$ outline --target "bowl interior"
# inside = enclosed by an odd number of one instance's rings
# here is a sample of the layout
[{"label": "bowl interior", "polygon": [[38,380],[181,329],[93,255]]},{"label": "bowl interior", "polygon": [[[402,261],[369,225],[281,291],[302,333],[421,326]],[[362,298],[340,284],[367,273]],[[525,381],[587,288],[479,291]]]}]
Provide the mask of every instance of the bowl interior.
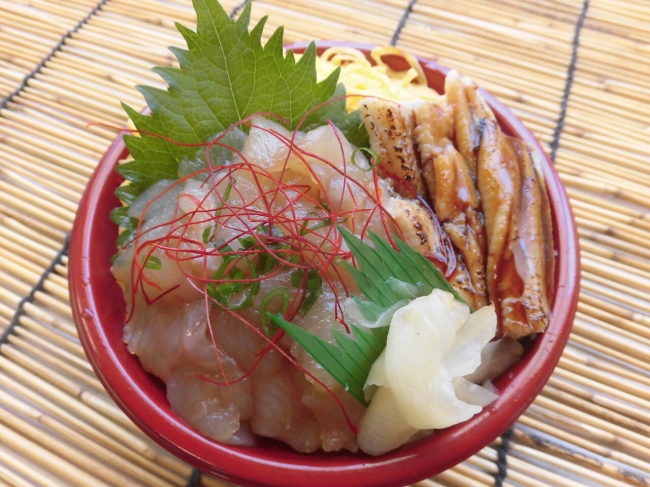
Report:
[{"label": "bowl interior", "polygon": [[[70,284],[73,312],[83,346],[96,373],[114,400],[145,433],[177,456],[204,471],[242,485],[302,486],[306,485],[371,486],[396,485],[417,481],[442,471],[472,455],[504,432],[525,410],[547,381],[560,356],[569,334],[578,296],[578,253],[575,227],[565,192],[551,163],[534,137],[513,114],[496,99],[483,91],[504,132],[524,140],[541,154],[552,211],[557,255],[556,290],[550,325],[545,333],[527,342],[524,357],[494,383],[502,393],[495,403],[467,422],[441,431],[378,458],[348,452],[299,454],[279,442],[264,439],[252,448],[240,448],[220,444],[198,434],[172,411],[167,401],[163,383],[143,370],[137,358],[129,353],[122,339],[125,304],[121,291],[110,272],[110,259],[116,250],[117,227],[109,221],[109,212],[120,204],[113,193],[122,180],[114,170],[117,162],[129,155],[120,135],[109,148],[87,187],[74,227],[70,253]],[[442,93],[447,69],[431,61],[420,59],[431,87]],[[368,55],[372,47],[347,43],[319,42],[319,53],[333,45],[357,46]],[[297,52],[304,50],[306,43],[288,46]]]}]

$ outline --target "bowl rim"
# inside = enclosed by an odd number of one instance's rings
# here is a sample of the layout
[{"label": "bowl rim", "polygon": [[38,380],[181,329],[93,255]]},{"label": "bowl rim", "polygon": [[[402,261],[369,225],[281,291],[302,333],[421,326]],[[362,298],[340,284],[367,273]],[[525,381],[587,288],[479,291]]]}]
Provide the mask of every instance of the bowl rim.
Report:
[{"label": "bowl rim", "polygon": [[[543,160],[542,166],[552,210],[557,258],[555,295],[549,327],[534,343],[534,353],[517,364],[516,377],[504,379],[505,385],[496,403],[466,422],[441,431],[430,437],[379,457],[370,457],[363,454],[288,454],[278,462],[277,457],[257,448],[240,448],[222,444],[202,436],[172,412],[166,412],[141,389],[109,344],[105,326],[97,312],[97,301],[105,296],[97,282],[112,276],[99,259],[92,235],[107,222],[97,214],[98,207],[106,205],[120,181],[114,169],[127,152],[121,132],[106,152],[85,189],[73,227],[69,253],[69,287],[73,315],[82,345],[95,372],[109,394],[132,421],[152,439],[178,457],[203,471],[241,485],[256,486],[303,487],[308,477],[308,485],[348,487],[403,485],[437,474],[465,460],[505,432],[529,406],[545,385],[559,360],[570,333],[577,306],[579,286],[579,251],[576,226],[566,192],[552,163],[535,137],[509,109],[485,90],[479,89],[494,111],[501,126],[535,148]],[[336,41],[316,41],[319,53],[331,46],[356,47],[368,53],[375,45]],[[451,70],[431,60],[416,56],[425,71],[431,71],[434,76],[444,75]],[[309,45],[302,42],[286,45],[287,49],[300,52]]]}]

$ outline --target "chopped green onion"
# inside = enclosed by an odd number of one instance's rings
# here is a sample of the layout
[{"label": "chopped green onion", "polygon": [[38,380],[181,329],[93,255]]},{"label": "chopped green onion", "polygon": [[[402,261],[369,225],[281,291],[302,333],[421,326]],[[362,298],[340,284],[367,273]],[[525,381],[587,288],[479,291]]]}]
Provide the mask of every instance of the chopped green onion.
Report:
[{"label": "chopped green onion", "polygon": [[291,284],[294,288],[298,288],[299,287],[301,283],[303,278],[304,272],[302,269],[297,269],[291,273]]},{"label": "chopped green onion", "polygon": [[202,235],[202,239],[203,243],[208,243],[213,231],[214,227],[215,226],[211,226],[206,228],[205,228]]},{"label": "chopped green onion", "polygon": [[283,288],[278,288],[268,293],[263,299],[260,307],[261,315],[260,314],[262,330],[269,339],[273,338],[278,329],[277,325],[269,323],[268,313],[267,309],[270,302],[272,300],[276,297],[282,298],[282,302],[280,309],[283,315],[286,313],[289,302],[289,297],[287,289]]},{"label": "chopped green onion", "polygon": [[215,216],[218,217],[220,216],[224,207],[225,202],[227,201],[230,195],[232,188],[233,184],[237,181],[233,178],[232,181],[229,181],[224,192],[221,206],[219,207],[215,213]]},{"label": "chopped green onion", "polygon": [[[237,256],[226,256],[223,262],[217,271],[214,278],[216,280],[226,280],[231,282],[223,282],[219,284],[211,283],[206,286],[207,291],[210,296],[218,302],[229,309],[234,310],[249,307],[253,304],[253,297],[259,293],[260,287],[260,281],[248,282],[243,282],[246,278],[245,274],[238,267],[234,266],[229,270],[227,270],[233,261],[241,260],[248,265],[252,279],[258,278],[259,276],[254,265],[250,259],[246,257],[241,258]],[[230,301],[233,295],[238,294],[246,290],[248,290],[244,297],[237,303],[231,303]]]},{"label": "chopped green onion", "polygon": [[234,253],[234,251],[230,245],[226,244],[226,243],[224,239],[219,239],[216,241],[212,243],[215,248],[223,253]]},{"label": "chopped green onion", "polygon": [[[352,164],[362,170],[367,172],[371,171],[379,165],[380,160],[378,156],[375,152],[368,148],[362,147],[357,147],[353,152],[351,158]],[[366,169],[360,167],[356,163],[355,157],[358,152],[366,152],[374,162],[370,164],[370,166]]]},{"label": "chopped green onion", "polygon": [[247,250],[253,247],[256,243],[256,239],[251,235],[248,236],[239,238],[238,240],[244,250]]},{"label": "chopped green onion", "polygon": [[261,253],[258,258],[257,265],[256,267],[259,274],[262,275],[266,274],[272,270],[278,262],[278,261],[272,254],[268,253]]},{"label": "chopped green onion", "polygon": [[150,269],[154,270],[158,270],[162,268],[162,262],[158,257],[151,255],[146,261],[144,264],[144,267]]},{"label": "chopped green onion", "polygon": [[[311,268],[307,273],[307,280],[305,290],[305,297],[299,311],[302,316],[306,315],[322,293],[322,279],[316,268]],[[291,283],[294,288],[297,288],[301,286],[304,278],[304,270],[298,269],[291,273]]]}]

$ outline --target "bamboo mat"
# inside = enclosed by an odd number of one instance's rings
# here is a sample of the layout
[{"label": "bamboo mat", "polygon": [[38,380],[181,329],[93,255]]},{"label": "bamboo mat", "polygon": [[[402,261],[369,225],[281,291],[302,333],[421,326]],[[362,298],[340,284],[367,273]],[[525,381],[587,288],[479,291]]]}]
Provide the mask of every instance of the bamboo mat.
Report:
[{"label": "bamboo mat", "polygon": [[[270,15],[267,30],[285,24],[287,41],[323,38],[396,45],[462,70],[509,105],[537,135],[552,156],[569,193],[579,227],[583,270],[579,309],[569,345],[549,384],[524,416],[507,434],[466,462],[417,486],[602,486],[650,485],[650,193],[650,5],[646,0],[255,0],[254,18]],[[195,18],[188,0],[0,0],[0,331],[5,330],[0,341],[0,483],[8,485],[192,485],[221,486],[225,483],[199,474],[146,439],[105,394],[85,358],[72,323],[67,286],[67,239],[84,185],[115,134],[101,127],[85,127],[90,121],[121,125],[126,121],[118,101],[141,107],[135,84],[161,85],[149,67],[174,62],[167,46],[181,43],[173,21],[191,25]],[[224,6],[237,14],[239,1],[227,0]]]}]

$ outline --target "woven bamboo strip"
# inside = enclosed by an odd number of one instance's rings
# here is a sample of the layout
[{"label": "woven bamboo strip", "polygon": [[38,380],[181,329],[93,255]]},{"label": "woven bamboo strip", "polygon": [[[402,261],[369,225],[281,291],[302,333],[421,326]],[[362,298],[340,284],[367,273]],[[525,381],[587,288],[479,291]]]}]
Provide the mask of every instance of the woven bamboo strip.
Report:
[{"label": "woven bamboo strip", "polygon": [[[11,216],[22,213],[22,221],[30,221],[31,225],[36,226],[30,220],[39,222],[44,222],[43,226],[48,227],[50,226],[61,232],[61,234],[69,232],[71,228],[71,220],[67,221],[67,222],[53,216],[49,213],[34,206],[24,205],[20,199],[5,193],[0,193],[0,206],[5,213],[10,213]],[[11,212],[4,210],[7,207],[21,208],[20,212],[15,211]]]},{"label": "woven bamboo strip", "polygon": [[20,319],[25,318],[32,317],[60,332],[62,332],[68,335],[68,337],[76,337],[76,330],[71,321],[65,319],[60,316],[56,316],[51,310],[44,310],[32,303],[25,303],[25,315]]},{"label": "woven bamboo strip", "polygon": [[[528,474],[522,474],[511,465],[509,465],[508,474],[507,478],[519,483],[523,482],[526,485],[532,487],[547,487],[549,484],[533,477]],[[484,466],[493,465],[495,469],[498,458],[496,452],[490,449],[484,449],[472,458],[472,463],[475,464]],[[565,480],[560,477],[558,485],[563,487],[566,486]],[[507,480],[503,482],[503,486],[513,486]],[[494,482],[487,484],[491,486]]]},{"label": "woven bamboo strip", "polygon": [[166,455],[161,455],[147,443],[90,408],[80,402],[61,392],[55,387],[40,379],[4,358],[0,356],[0,367],[10,372],[23,384],[27,383],[28,387],[21,387],[17,382],[0,373],[0,383],[10,384],[12,390],[18,391],[33,402],[56,411],[57,417],[65,417],[66,422],[73,423],[75,427],[96,438],[106,435],[112,439],[114,445],[116,440],[121,444],[136,452],[141,456],[183,475],[189,473],[189,467],[184,466],[181,462]]},{"label": "woven bamboo strip", "polygon": [[[585,401],[551,387],[547,387],[542,396],[538,396],[535,402],[535,408],[530,410],[533,416],[540,415],[551,418],[559,424],[570,430],[583,428],[604,444],[615,444],[621,448],[626,448],[627,452],[642,459],[650,458],[647,433],[639,433],[619,424],[609,421],[609,417],[623,424],[630,423],[630,420],[613,412],[603,413],[606,419],[587,413],[585,407],[598,408]],[[561,414],[565,421],[561,420],[557,413]],[[555,398],[561,398],[561,402]]]},{"label": "woven bamboo strip", "polygon": [[12,318],[15,313],[14,309],[1,302],[0,303],[0,316],[2,316],[7,321]]},{"label": "woven bamboo strip", "polygon": [[630,485],[612,478],[562,458],[555,456],[515,443],[512,448],[513,453],[524,455],[534,461],[542,461],[547,464],[549,468],[558,471],[563,471],[589,480],[599,485],[613,487],[625,487]]},{"label": "woven bamboo strip", "polygon": [[633,287],[623,282],[615,282],[583,270],[582,275],[582,282],[587,284],[588,287],[590,282],[592,282],[602,287],[609,288],[615,290],[617,293],[633,298],[638,301],[645,301],[647,294],[642,290]]},{"label": "woven bamboo strip", "polygon": [[[33,345],[19,337],[19,335],[12,335],[7,342],[16,347],[16,349],[29,356],[39,357],[46,365],[55,367],[63,372],[68,378],[85,383],[86,386],[90,386],[99,391],[103,389],[101,384],[93,375],[83,371],[53,355],[47,354],[43,354],[43,349]],[[11,358],[11,353],[6,353],[7,357]]]},{"label": "woven bamboo strip", "polygon": [[467,481],[474,481],[481,485],[490,485],[493,479],[491,476],[484,473],[476,469],[469,466],[470,460],[464,464],[459,464],[452,468],[453,471],[464,476]]},{"label": "woven bamboo strip", "polygon": [[54,329],[76,338],[76,329],[70,320],[63,319],[61,316],[57,316],[50,310],[45,310],[32,303],[26,303],[24,308],[27,316],[30,316],[37,319],[43,323],[48,325]]},{"label": "woven bamboo strip", "polygon": [[13,487],[27,487],[34,484],[31,484],[4,466],[0,465],[0,481],[4,482],[6,486]]},{"label": "woven bamboo strip", "polygon": [[564,173],[560,173],[560,178],[564,184],[577,188],[586,190],[590,190],[597,194],[603,194],[613,196],[632,203],[636,203],[641,205],[650,206],[650,198],[639,195],[627,190],[608,183],[596,180],[589,180]]},{"label": "woven bamboo strip", "polygon": [[[623,309],[607,303],[604,301],[585,295],[584,301],[579,304],[579,311],[592,318],[597,320],[590,319],[585,316],[581,316],[593,323],[601,326],[606,329],[615,333],[620,333],[621,337],[633,339],[637,338],[637,332],[639,335],[639,344],[648,346],[648,340],[640,337],[647,334],[645,328],[636,324],[637,323],[643,324],[648,322],[648,317],[639,313],[627,312]],[[625,312],[628,316],[622,318],[618,315]],[[619,313],[612,313],[612,307],[614,311],[619,311]],[[590,305],[591,302],[597,304],[597,306]]]},{"label": "woven bamboo strip", "polygon": [[579,335],[601,344],[609,344],[612,349],[621,351],[637,358],[643,358],[648,352],[648,347],[636,344],[635,340],[618,335],[614,327],[603,321],[580,313],[575,320],[573,331],[576,335]]},{"label": "woven bamboo strip", "polygon": [[587,230],[583,228],[579,228],[578,233],[582,240],[587,239],[604,246],[621,250],[625,252],[641,258],[650,259],[650,250],[639,245],[628,243],[612,237]]},{"label": "woven bamboo strip", "polygon": [[573,202],[578,201],[586,203],[584,206],[598,212],[613,212],[619,216],[623,220],[641,221],[645,223],[650,220],[650,214],[645,213],[638,210],[627,205],[611,199],[603,199],[601,195],[595,195],[569,187],[565,189]]},{"label": "woven bamboo strip", "polygon": [[[597,175],[601,177],[613,177],[612,181],[617,181],[623,184],[633,178],[636,184],[642,185],[647,184],[650,180],[650,176],[644,171],[640,171],[617,164],[613,164],[602,159],[596,160],[587,156],[577,156],[573,153],[567,153],[560,163],[558,163],[558,169],[575,175],[579,175],[588,171],[589,174]],[[643,161],[631,161],[643,166]],[[577,161],[574,159],[584,159]],[[600,138],[597,134],[595,137]],[[627,160],[632,160],[628,157]]]},{"label": "woven bamboo strip", "polygon": [[24,413],[35,412],[33,419],[41,423],[46,427],[58,431],[71,427],[85,435],[97,444],[114,452],[123,458],[162,478],[166,479],[174,483],[180,483],[182,478],[188,471],[187,469],[179,470],[173,473],[160,466],[155,455],[148,456],[143,454],[143,450],[147,449],[146,445],[141,445],[138,449],[138,445],[128,442],[118,442],[112,437],[100,432],[93,423],[89,423],[82,421],[76,416],[50,402],[32,390],[7,377],[0,374],[0,383],[44,410],[46,414],[41,413],[34,409],[26,408]]},{"label": "woven bamboo strip", "polygon": [[78,116],[86,118],[89,122],[102,120],[108,123],[115,123],[119,124],[123,119],[123,113],[113,114],[101,111],[79,101],[54,94],[45,92],[32,86],[27,86],[21,96],[21,101],[23,98],[43,102],[47,102],[52,103],[64,109],[66,109]]},{"label": "woven bamboo strip", "polygon": [[36,101],[25,96],[21,96],[17,101],[9,104],[8,107],[10,111],[15,111],[24,113],[32,117],[47,121],[59,120],[63,122],[68,126],[73,126],[84,130],[85,133],[93,133],[107,140],[113,140],[115,133],[109,130],[98,126],[88,126],[89,120],[83,118],[77,113],[73,114],[62,110],[55,104],[48,100],[40,100]]},{"label": "woven bamboo strip", "polygon": [[582,258],[581,263],[584,269],[590,272],[607,278],[617,282],[623,282],[629,285],[638,287],[638,289],[646,290],[650,288],[650,284],[647,279],[643,278],[621,270],[613,266],[610,269],[602,265],[602,263],[592,258]]},{"label": "woven bamboo strip", "polygon": [[68,319],[68,320],[72,320],[72,314],[70,309],[68,305],[64,304],[52,297],[48,294],[44,292],[39,291],[34,294],[35,297],[34,302],[37,304],[41,303],[53,310],[55,312]]},{"label": "woven bamboo strip", "polygon": [[[40,130],[44,133],[49,133],[53,135],[60,141],[65,141],[72,142],[75,149],[85,148],[89,149],[89,154],[94,154],[101,153],[105,148],[106,144],[106,140],[88,132],[88,130],[72,127],[67,123],[64,125],[57,122],[56,118],[50,118],[46,120],[39,120],[40,117],[29,116],[23,111],[7,110],[3,115],[8,119],[12,119]],[[45,67],[42,72],[45,74],[52,72]],[[64,130],[56,126],[61,124],[64,128]],[[77,83],[81,76],[77,75],[76,79]],[[62,74],[58,71],[57,74]]]},{"label": "woven bamboo strip", "polygon": [[563,357],[577,363],[579,363],[589,368],[607,372],[623,379],[626,379],[640,383],[650,387],[650,372],[644,370],[645,374],[638,370],[626,368],[619,364],[615,363],[610,360],[604,360],[597,357],[592,354],[588,354],[580,351],[573,347],[573,344],[569,344],[565,349]]},{"label": "woven bamboo strip", "polygon": [[436,481],[430,480],[425,480],[412,485],[412,487],[445,487],[443,484],[435,482]]},{"label": "woven bamboo strip", "polygon": [[[650,475],[650,471],[648,463],[622,452],[606,447],[593,441],[590,441],[563,429],[532,418],[527,415],[520,417],[519,423],[528,426],[546,434],[553,438],[559,439],[593,452],[604,458],[610,458],[625,465],[629,465],[637,469],[644,471],[645,474]],[[517,439],[520,441],[526,441],[519,438]]]},{"label": "woven bamboo strip", "polygon": [[[93,166],[89,163],[98,155],[96,151],[91,150],[81,146],[77,147],[73,140],[69,140],[69,136],[60,137],[61,133],[56,131],[52,126],[46,126],[48,130],[44,130],[40,127],[24,126],[6,118],[2,122],[2,131],[19,135],[21,139],[29,138],[44,146],[52,148],[56,147],[57,155],[62,155],[66,152],[71,153],[75,153],[77,158],[82,161],[85,161],[89,168]],[[47,85],[52,87],[55,85]]]},{"label": "woven bamboo strip", "polygon": [[8,305],[13,309],[15,309],[20,301],[20,297],[14,293],[0,286],[0,299],[10,304]]},{"label": "woven bamboo strip", "polygon": [[630,214],[626,215],[620,205],[614,210],[604,206],[598,207],[590,203],[579,201],[575,201],[573,208],[579,210],[586,212],[591,212],[593,215],[598,217],[600,221],[604,221],[609,223],[613,222],[621,228],[632,227],[647,231],[650,231],[650,222],[647,215],[635,213],[633,209],[629,209]]},{"label": "woven bamboo strip", "polygon": [[19,457],[18,454],[1,445],[0,446],[0,454],[5,464],[14,471],[31,481],[36,482],[32,485],[47,487],[65,487],[65,482],[58,480],[51,474],[42,469],[39,465],[31,463],[29,460]]},{"label": "woven bamboo strip", "polygon": [[[43,187],[50,186],[56,192],[55,194],[62,196],[68,201],[78,201],[80,195],[79,186],[70,181],[62,180],[63,185],[57,184],[58,174],[48,174],[47,171],[40,168],[35,172],[24,167],[26,165],[24,161],[21,161],[20,165],[14,165],[9,169],[0,169],[0,173],[10,182],[17,185],[29,185],[38,187],[41,191]],[[77,190],[68,189],[75,186]]]},{"label": "woven bamboo strip", "polygon": [[62,35],[64,29],[70,28],[72,24],[64,19],[49,14],[42,10],[22,8],[17,6],[16,2],[2,1],[0,4],[0,10],[4,18],[8,24],[19,26],[26,31],[37,33],[47,32],[54,35]]},{"label": "woven bamboo strip", "polygon": [[70,166],[67,168],[45,158],[36,157],[9,146],[5,146],[5,150],[1,156],[8,162],[9,167],[16,166],[22,166],[28,169],[40,168],[46,174],[54,174],[56,179],[62,179],[75,185],[78,189],[87,179],[83,174],[85,171],[77,166]]},{"label": "woven bamboo strip", "polygon": [[96,477],[105,481],[112,485],[126,485],[129,481],[129,479],[81,450],[70,446],[66,442],[44,433],[27,422],[20,419],[5,409],[0,409],[0,422],[18,433],[23,437],[52,451],[56,451],[56,455],[62,460],[66,460]]},{"label": "woven bamboo strip", "polygon": [[39,275],[42,271],[42,268],[25,259],[11,254],[4,249],[0,249],[0,258],[5,258],[7,261],[5,269],[10,271],[24,281],[31,284],[33,286],[38,280]]},{"label": "woven bamboo strip", "polygon": [[625,350],[620,351],[608,346],[607,340],[602,340],[606,343],[601,343],[575,333],[571,336],[571,343],[583,346],[592,353],[598,353],[637,368],[639,370],[644,370],[648,363],[642,358],[631,357]]},{"label": "woven bamboo strip", "polygon": [[[511,455],[508,459],[508,476],[514,481],[521,482],[525,485],[532,487],[545,487],[549,486],[566,487],[577,487],[581,485],[574,480],[566,478],[556,473],[537,466],[517,457]],[[494,457],[490,458],[494,461]]]},{"label": "woven bamboo strip", "polygon": [[5,284],[8,289],[12,289],[21,294],[21,295],[29,293],[31,285],[27,284],[16,278],[14,276],[3,271],[0,271],[0,277]]},{"label": "woven bamboo strip", "polygon": [[5,134],[2,138],[3,142],[38,157],[43,156],[46,160],[57,156],[57,162],[74,171],[90,176],[96,161],[87,154],[83,154],[74,151],[69,148],[57,145],[56,141],[48,140],[50,137],[41,137],[37,132],[35,137],[28,136],[24,133],[17,130],[5,121],[1,126],[1,131]]},{"label": "woven bamboo strip", "polygon": [[624,253],[608,249],[603,246],[587,240],[581,240],[581,246],[584,255],[592,258],[596,258],[600,261],[606,260],[628,266],[628,268],[620,267],[624,270],[628,270],[629,272],[633,272],[642,277],[648,278],[650,270],[650,262],[638,259],[637,257],[628,255]]},{"label": "woven bamboo strip", "polygon": [[201,485],[205,487],[233,487],[233,484],[205,475],[202,475],[201,480]]},{"label": "woven bamboo strip", "polygon": [[65,461],[58,456],[53,454],[46,449],[26,439],[21,435],[6,427],[0,423],[0,433],[3,438],[3,443],[24,456],[28,458],[37,459],[38,463],[66,481],[70,485],[82,487],[90,485],[105,486],[109,485],[102,482],[71,464]]},{"label": "woven bamboo strip", "polygon": [[34,303],[36,304],[40,303],[44,304],[57,313],[68,320],[72,321],[72,312],[68,303],[64,303],[52,296],[43,291],[37,291],[34,295]]},{"label": "woven bamboo strip", "polygon": [[31,346],[35,346],[46,351],[54,357],[58,358],[68,366],[74,366],[76,369],[85,371],[87,376],[94,380],[95,377],[91,367],[88,362],[64,349],[63,347],[58,347],[50,341],[46,340],[42,337],[33,333],[24,327],[21,326],[16,328],[16,337],[20,337]]},{"label": "woven bamboo strip", "polygon": [[[584,294],[584,302],[589,305],[615,315],[627,318],[636,323],[648,323],[649,318],[638,312],[648,313],[648,303],[640,299],[631,296],[627,296],[619,292],[614,292],[603,286],[597,285],[583,279],[582,285],[584,291],[588,290],[598,294]],[[638,335],[648,337],[650,333],[644,326],[629,324],[623,321],[623,326],[628,330],[638,334]],[[613,302],[618,302],[626,306],[618,306]],[[604,297],[607,301],[603,300]]]},{"label": "woven bamboo strip", "polygon": [[481,487],[485,485],[472,479],[469,479],[462,474],[456,472],[453,468],[440,474],[434,478],[437,481],[444,483],[445,485],[463,487]]},{"label": "woven bamboo strip", "polygon": [[631,182],[624,177],[615,176],[602,171],[595,170],[575,169],[568,167],[571,164],[559,163],[558,166],[558,171],[566,174],[570,174],[576,177],[580,177],[597,182],[612,184],[626,187],[626,191],[633,197],[636,197],[637,201],[635,202],[640,202],[644,200],[644,191],[645,187],[641,183]]},{"label": "woven bamboo strip", "polygon": [[110,115],[122,116],[123,112],[117,100],[97,100],[86,89],[85,94],[88,96],[84,96],[75,89],[73,90],[67,88],[49,84],[39,79],[34,79],[30,82],[29,86],[55,97],[58,99],[65,99],[73,102],[87,105],[91,109],[97,110],[101,113],[105,112]]},{"label": "woven bamboo strip", "polygon": [[[647,410],[622,401],[626,400],[616,395],[612,398],[603,388],[595,392],[588,390],[588,384],[594,382],[573,372],[580,367],[574,366],[572,372],[567,371],[568,367],[565,361],[563,366],[554,377],[558,379],[562,378],[580,385],[575,386],[570,383],[558,380],[551,383],[556,387],[570,393],[575,397],[579,397],[587,401],[593,405],[601,407],[613,412],[631,418],[635,421],[641,423],[648,423]],[[630,423],[627,427],[631,428],[634,423]],[[597,410],[603,413],[604,409]],[[634,427],[640,427],[638,424]]]},{"label": "woven bamboo strip", "polygon": [[[568,47],[573,29],[572,23],[554,22],[540,16],[528,16],[525,28],[519,28],[522,24],[522,10],[520,6],[511,9],[512,15],[506,15],[507,10],[501,6],[498,10],[498,16],[468,16],[462,6],[463,2],[456,4],[445,5],[445,9],[440,8],[436,2],[431,0],[419,1],[414,10],[415,15],[422,14],[426,20],[435,19],[441,23],[457,24],[466,27],[475,32],[478,28],[484,36],[488,37],[495,34],[500,35],[502,39],[506,36],[513,36],[518,39],[527,39],[546,43],[550,43],[554,41],[563,43]],[[484,1],[471,3],[472,7],[477,12],[492,8],[492,3]],[[576,9],[575,16],[580,13]],[[459,8],[454,12],[455,6]],[[416,21],[416,15],[412,21]]]},{"label": "woven bamboo strip", "polygon": [[[0,391],[0,401],[6,406],[22,413],[28,417],[45,425],[54,432],[59,434],[79,447],[88,452],[92,452],[93,456],[105,459],[108,466],[117,467],[121,470],[137,480],[146,482],[152,485],[173,485],[152,474],[110,450],[96,443],[62,423],[47,417],[42,414],[36,409],[10,395]],[[130,479],[125,481],[130,484]],[[41,437],[38,433],[35,437]]]},{"label": "woven bamboo strip", "polygon": [[59,347],[64,351],[74,354],[77,358],[85,359],[85,355],[79,343],[72,341],[58,333],[27,316],[22,315],[19,319],[20,324],[22,325],[18,332],[20,332],[24,326],[30,332],[37,334],[38,336]]}]

